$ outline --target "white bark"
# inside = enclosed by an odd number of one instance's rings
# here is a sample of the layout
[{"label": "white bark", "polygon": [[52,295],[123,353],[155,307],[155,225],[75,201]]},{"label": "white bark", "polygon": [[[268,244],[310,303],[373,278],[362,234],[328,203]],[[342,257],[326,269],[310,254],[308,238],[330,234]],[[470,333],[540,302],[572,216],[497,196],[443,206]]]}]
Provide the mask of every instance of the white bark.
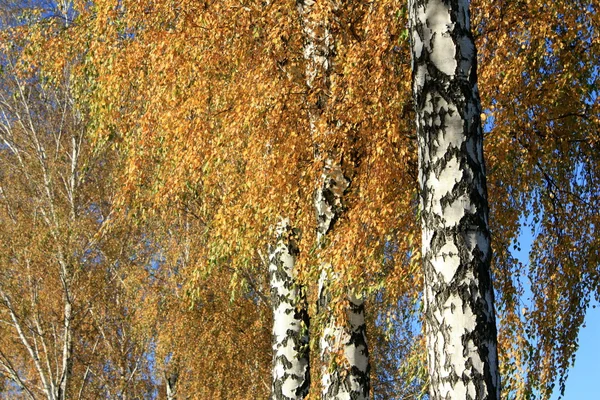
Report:
[{"label": "white bark", "polygon": [[[349,326],[339,326],[330,305],[329,285],[338,278],[332,271],[331,265],[323,264],[319,284],[319,312],[327,314],[326,324],[320,340],[321,355],[324,365],[322,372],[322,398],[334,400],[368,400],[370,389],[370,370],[369,357],[366,336],[366,329],[363,299],[350,292],[348,293],[346,310]],[[343,196],[350,184],[339,165],[327,160],[322,177],[322,185],[315,195],[315,207],[317,215],[317,241],[321,246],[325,245],[326,237],[343,211]],[[345,364],[339,365],[333,371],[329,367],[332,359],[339,349],[343,350]]]},{"label": "white bark", "polygon": [[176,400],[177,398],[177,382],[179,377],[177,372],[176,371],[168,373],[165,373],[165,378],[166,394],[167,400]]},{"label": "white bark", "polygon": [[[337,400],[368,400],[370,390],[370,369],[369,356],[366,338],[366,327],[364,309],[364,300],[348,293],[346,313],[349,324],[348,328],[338,325],[333,317],[333,312],[330,308],[327,284],[332,281],[328,269],[323,269],[319,284],[319,301],[320,311],[328,313],[329,317],[320,340],[321,356],[325,363],[322,378],[322,398]],[[328,365],[331,359],[338,349],[343,349],[344,358],[348,365],[346,370],[340,368],[329,370]]]},{"label": "white bark", "polygon": [[[352,399],[362,400],[368,398],[370,390],[370,370],[365,331],[363,302],[352,294],[348,295],[347,314],[350,323],[348,327],[337,325],[328,301],[328,289],[332,279],[330,266],[323,264],[321,273],[319,303],[321,312],[327,313],[327,318],[320,342],[322,360],[324,365],[322,371],[322,398],[335,400]],[[317,97],[314,104],[309,104],[309,119],[311,134],[316,135],[320,120],[326,111],[331,84],[333,64],[335,55],[335,39],[332,35],[328,20],[322,15],[314,15],[316,0],[297,0],[297,8],[300,15],[304,37],[305,78],[309,93],[316,93]],[[319,247],[325,246],[327,236],[343,212],[343,197],[350,184],[334,154],[320,154],[317,143],[316,158],[324,157],[325,165],[314,201],[317,220],[317,240]],[[334,354],[341,349],[346,359],[332,372],[329,367]],[[333,2],[329,4],[333,8],[340,6]]]},{"label": "white bark", "polygon": [[499,399],[500,394],[493,292],[490,274],[491,249],[488,222],[488,210],[480,114],[481,108],[476,83],[476,53],[469,23],[469,5],[467,0],[446,2],[441,0],[409,0],[413,63],[413,89],[416,107],[419,144],[419,174],[421,190],[422,248],[425,277],[425,289],[426,327],[431,399]]},{"label": "white bark", "polygon": [[272,400],[300,400],[305,398],[308,394],[310,382],[309,354],[309,321],[306,305],[304,289],[296,283],[295,270],[295,262],[298,250],[294,238],[294,233],[290,226],[288,219],[283,219],[278,226],[276,232],[277,238],[276,245],[270,250],[269,259],[269,269],[273,315],[273,356],[272,379]]}]

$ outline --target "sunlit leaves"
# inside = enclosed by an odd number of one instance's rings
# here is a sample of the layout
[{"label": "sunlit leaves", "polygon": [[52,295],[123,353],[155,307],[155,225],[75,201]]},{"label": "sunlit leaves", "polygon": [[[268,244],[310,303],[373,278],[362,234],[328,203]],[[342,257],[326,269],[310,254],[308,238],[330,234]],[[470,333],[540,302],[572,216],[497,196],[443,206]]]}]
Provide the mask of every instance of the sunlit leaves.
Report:
[{"label": "sunlit leaves", "polygon": [[[40,3],[30,3],[16,15],[1,14],[11,29],[0,30],[1,75],[6,77],[9,52],[19,78],[34,77],[45,90],[69,81],[70,110],[79,115],[90,146],[80,165],[82,180],[80,210],[87,210],[76,224],[61,224],[70,246],[115,235],[116,242],[128,235],[127,227],[147,241],[132,251],[140,258],[125,264],[134,243],[121,247],[112,242],[105,250],[122,264],[102,279],[98,270],[82,281],[82,293],[105,279],[123,278],[120,312],[107,306],[95,323],[125,324],[135,338],[154,350],[166,370],[173,352],[188,369],[180,374],[191,392],[205,390],[207,397],[244,383],[226,368],[235,358],[249,362],[251,352],[236,353],[235,341],[246,341],[268,352],[269,317],[259,299],[266,286],[263,256],[272,237],[271,227],[285,214],[301,232],[298,278],[309,286],[309,297],[316,298],[317,259],[332,263],[340,279],[333,293],[341,298],[348,286],[366,291],[382,315],[400,301],[417,302],[420,281],[416,153],[410,90],[410,70],[404,1],[346,2],[335,15],[324,1],[320,10],[336,32],[336,55],[325,123],[336,127],[333,133],[323,129],[311,136],[307,108],[318,93],[306,91],[302,31],[294,1],[98,1],[93,3],[77,1],[49,17]],[[479,57],[479,82],[486,122],[486,152],[500,329],[506,395],[525,398],[534,392],[547,397],[552,383],[568,369],[589,299],[598,294],[598,90],[598,1],[472,1],[472,7]],[[41,258],[53,237],[31,198],[39,195],[30,184],[42,174],[37,166],[30,177],[19,174],[11,157],[0,178],[17,184],[3,190],[3,254],[14,252],[14,259]],[[324,165],[315,154],[317,143],[320,151],[336,153],[351,183],[346,196],[345,213],[327,239],[327,248],[316,251],[313,197]],[[537,235],[529,265],[520,264],[513,255],[522,223],[525,219]],[[52,165],[55,183],[71,168],[61,142]],[[208,344],[202,361],[181,350],[193,340]],[[68,216],[68,197],[61,187],[56,196],[60,218]],[[99,216],[121,218],[114,228],[97,233]],[[142,256],[152,258],[151,250],[165,254],[154,270],[143,267]],[[418,351],[410,341],[398,353],[419,364]],[[256,376],[268,376],[268,356],[261,353]],[[51,261],[36,263],[38,278],[51,270]],[[25,216],[31,229],[15,228],[13,220]],[[256,329],[242,332],[232,319],[239,319]],[[266,397],[267,388],[252,387],[253,397]],[[102,199],[103,210],[88,208],[94,199]],[[381,339],[377,353],[396,345]],[[106,304],[117,301],[117,294],[103,293]],[[139,357],[139,342],[126,357]],[[143,303],[140,312],[118,315]],[[385,329],[373,323],[373,338]],[[56,123],[60,114],[48,115],[47,123]],[[60,284],[49,279],[48,288]]]}]

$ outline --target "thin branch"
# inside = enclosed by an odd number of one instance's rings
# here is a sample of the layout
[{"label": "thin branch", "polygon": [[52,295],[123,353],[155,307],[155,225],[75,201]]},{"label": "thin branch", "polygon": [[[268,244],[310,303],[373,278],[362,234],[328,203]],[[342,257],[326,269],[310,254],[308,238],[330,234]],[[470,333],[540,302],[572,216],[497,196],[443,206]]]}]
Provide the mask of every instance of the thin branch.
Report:
[{"label": "thin branch", "polygon": [[31,400],[36,400],[34,395],[20,376],[6,355],[0,350],[0,364],[5,370],[8,374],[9,378],[20,388],[26,392]]},{"label": "thin branch", "polygon": [[22,343],[26,348],[34,362],[36,368],[44,386],[48,399],[54,400],[54,395],[51,389],[51,387],[43,370],[39,359],[31,344],[24,333],[20,322],[15,312],[10,299],[1,287],[0,290],[0,294],[4,301],[6,307],[10,313],[14,328],[15,328]]}]

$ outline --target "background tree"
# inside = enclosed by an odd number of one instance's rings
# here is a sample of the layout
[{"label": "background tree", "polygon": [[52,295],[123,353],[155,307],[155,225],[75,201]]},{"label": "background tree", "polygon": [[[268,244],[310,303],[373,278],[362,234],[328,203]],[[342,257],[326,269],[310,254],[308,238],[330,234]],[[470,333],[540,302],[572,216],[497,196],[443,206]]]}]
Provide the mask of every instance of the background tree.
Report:
[{"label": "background tree", "polygon": [[[130,337],[127,309],[118,302],[122,294],[119,278],[123,267],[132,264],[128,238],[136,233],[124,231],[122,236],[112,238],[103,235],[114,210],[114,182],[109,176],[117,164],[115,155],[105,146],[93,146],[88,137],[87,104],[79,101],[83,93],[77,75],[79,55],[76,48],[69,48],[67,29],[75,16],[69,4],[10,4],[5,8],[0,53],[0,109],[1,171],[2,269],[0,284],[0,313],[2,321],[2,342],[0,346],[0,365],[3,382],[12,397],[60,399],[89,397],[89,393],[136,397],[149,391],[141,384],[145,348]],[[49,52],[48,58],[39,57],[41,48]],[[52,58],[52,54],[62,54],[62,59]]]},{"label": "background tree", "polygon": [[[557,383],[562,392],[577,346],[577,336],[592,298],[597,296],[598,243],[593,226],[597,226],[598,192],[597,146],[598,118],[597,78],[598,52],[597,43],[598,3],[594,1],[545,3],[540,6],[524,2],[502,2],[490,7],[484,2],[473,2],[474,29],[480,60],[479,79],[486,119],[486,144],[492,232],[495,256],[493,261],[500,320],[499,345],[501,360],[514,360],[501,363],[505,396],[519,398],[549,398]],[[534,239],[529,263],[521,264],[512,252],[521,248],[518,235],[529,230]]]},{"label": "background tree", "polygon": [[[191,194],[199,197],[203,216],[209,216],[210,229],[207,233],[207,257],[202,263],[231,261],[234,281],[264,274],[258,251],[267,247],[269,238],[265,233],[276,223],[279,215],[290,215],[303,233],[300,252],[299,283],[311,283],[314,296],[318,274],[310,267],[315,228],[313,197],[314,182],[321,180],[322,165],[313,161],[313,141],[318,139],[326,152],[344,142],[348,158],[354,152],[345,137],[357,123],[345,123],[336,135],[314,138],[306,134],[310,127],[304,108],[305,76],[303,72],[302,36],[298,34],[298,14],[293,5],[283,4],[265,8],[257,4],[246,9],[224,3],[203,8],[194,3],[181,3],[175,11],[166,4],[150,11],[128,3],[118,11],[106,8],[105,17],[119,22],[98,27],[104,41],[115,43],[116,52],[106,54],[107,48],[98,48],[97,60],[113,59],[110,63],[98,63],[98,74],[105,77],[100,92],[99,135],[127,132],[123,144],[129,163],[126,186],[135,203],[163,207]],[[343,257],[355,255],[352,244],[334,255],[330,249],[323,260],[335,258],[341,274],[347,266],[357,276],[356,287],[363,278],[380,289],[383,276],[379,264],[385,241],[374,241],[370,217],[376,216],[392,230],[397,219],[381,217],[375,209],[365,216],[358,207],[351,216],[362,221],[356,231],[345,231],[358,243],[369,240],[378,244],[380,252],[365,251],[356,255],[361,261],[354,264]],[[394,170],[407,167],[400,158],[389,158],[380,147],[375,157],[361,164],[365,174],[380,171],[392,180]],[[383,61],[379,67],[393,78],[383,92],[393,101],[399,79],[388,53],[389,45],[377,43]],[[374,120],[366,131],[387,137],[395,135],[396,121],[393,114],[383,115],[388,121]],[[390,4],[374,9],[373,18],[381,22],[395,12]],[[361,197],[355,194],[354,201],[366,206],[381,195],[374,191]],[[360,48],[373,46],[387,27],[382,25]],[[402,198],[394,201],[410,201],[411,192],[399,190],[393,194]],[[344,283],[331,291],[338,297],[348,290]],[[126,104],[130,111],[109,109],[110,104]],[[127,29],[137,33],[128,41],[120,32]],[[414,290],[409,277],[401,287]],[[363,183],[379,186],[364,174]],[[384,215],[389,216],[394,203],[386,205]],[[406,213],[401,221],[412,224],[412,217]],[[149,25],[146,16],[149,12],[157,18]],[[396,277],[408,263],[397,264]],[[346,110],[339,109],[337,117],[341,122]],[[365,55],[360,61],[372,64],[372,59]],[[270,58],[254,56],[263,52],[271,54]],[[348,40],[350,33],[346,26],[343,37]],[[376,146],[363,150],[375,154]],[[347,245],[342,235],[335,241]],[[403,253],[399,244],[392,252]],[[207,267],[199,264],[196,268],[204,271]],[[358,90],[362,83],[353,81]],[[349,230],[353,223],[343,223]],[[135,78],[130,84],[124,79]],[[182,74],[171,75],[176,70]]]}]

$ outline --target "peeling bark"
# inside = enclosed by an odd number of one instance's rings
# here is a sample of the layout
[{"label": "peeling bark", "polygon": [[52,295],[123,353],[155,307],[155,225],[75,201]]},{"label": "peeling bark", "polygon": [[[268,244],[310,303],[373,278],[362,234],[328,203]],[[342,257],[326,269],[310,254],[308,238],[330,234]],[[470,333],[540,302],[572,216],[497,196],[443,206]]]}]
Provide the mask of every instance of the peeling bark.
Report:
[{"label": "peeling bark", "polygon": [[297,245],[294,240],[294,232],[290,227],[289,220],[283,219],[277,227],[277,239],[276,246],[271,249],[269,257],[269,269],[273,315],[273,341],[272,400],[300,400],[305,398],[308,394],[310,383],[309,350],[309,319],[306,307],[305,290],[296,283],[294,272],[295,261],[298,253]]},{"label": "peeling bark", "polygon": [[500,391],[493,289],[490,274],[491,253],[481,119],[481,108],[476,77],[476,52],[470,28],[468,0],[409,0],[411,40],[413,63],[413,92],[416,106],[419,147],[419,177],[421,193],[422,250],[425,280],[426,328],[431,399],[500,399]]}]

